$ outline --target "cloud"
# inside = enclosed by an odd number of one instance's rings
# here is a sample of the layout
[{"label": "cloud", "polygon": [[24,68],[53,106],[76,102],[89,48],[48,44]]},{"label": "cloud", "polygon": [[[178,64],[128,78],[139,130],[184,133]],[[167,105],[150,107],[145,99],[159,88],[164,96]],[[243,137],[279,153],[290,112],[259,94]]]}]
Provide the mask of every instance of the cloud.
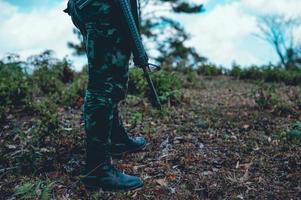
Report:
[{"label": "cloud", "polygon": [[247,45],[243,48],[243,43],[250,34],[256,30],[256,18],[253,16],[246,15],[239,9],[240,5],[237,2],[229,4],[216,6],[215,9],[208,13],[200,16],[195,16],[199,18],[192,23],[189,23],[188,18],[186,25],[188,29],[192,34],[193,38],[191,44],[197,44],[196,48],[204,55],[208,57],[212,61],[218,64],[230,66],[235,59],[239,63],[245,64],[254,63],[258,63],[257,57],[247,51]]},{"label": "cloud", "polygon": [[272,0],[236,0],[241,3],[241,8],[243,8],[246,10],[252,10],[260,14],[272,14],[270,13],[277,14],[283,14],[289,16],[293,16],[300,15],[301,7],[301,1],[299,0],[276,0],[278,1]]},{"label": "cloud", "polygon": [[[233,61],[243,65],[259,64],[266,64],[270,62],[277,62],[277,57],[270,46],[254,37],[253,34],[258,32],[257,23],[257,16],[265,14],[282,14],[289,16],[299,15],[301,12],[301,0],[236,0],[234,1],[229,1],[223,5],[218,5],[211,10],[201,15],[195,15],[192,21],[190,16],[181,16],[180,18],[183,22],[193,37],[189,44],[196,47],[199,52],[204,56],[208,57],[212,61],[217,64],[222,65],[231,66]],[[214,0],[209,1],[209,3]]]},{"label": "cloud", "polygon": [[72,32],[73,25],[69,16],[62,12],[66,5],[66,1],[64,1],[49,9],[46,8],[34,9],[30,12],[22,12],[15,6],[4,2],[0,2],[0,10],[6,10],[6,12],[0,12],[0,45],[1,43],[0,51],[0,55],[4,55],[7,53],[15,53],[20,54],[23,58],[31,55],[38,54],[47,49],[51,49],[55,51],[58,57],[63,57],[71,53],[67,46],[67,41],[76,41],[76,37]]},{"label": "cloud", "polygon": [[1,22],[5,22],[3,21],[12,15],[10,14],[15,14],[17,11],[18,10],[17,7],[15,7],[11,5],[10,4],[3,1],[1,2],[0,3],[0,11],[1,9],[0,18]]}]

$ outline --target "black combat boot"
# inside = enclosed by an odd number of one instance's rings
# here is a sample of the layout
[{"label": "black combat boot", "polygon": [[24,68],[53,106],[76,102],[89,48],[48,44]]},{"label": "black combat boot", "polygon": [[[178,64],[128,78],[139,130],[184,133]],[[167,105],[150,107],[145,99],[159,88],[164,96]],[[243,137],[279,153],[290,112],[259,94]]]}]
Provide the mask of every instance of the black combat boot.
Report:
[{"label": "black combat boot", "polygon": [[113,121],[113,113],[114,109],[117,105],[112,102],[111,99],[98,95],[87,90],[86,94],[84,110],[85,130],[87,135],[86,140],[86,167],[85,172],[81,180],[84,185],[88,188],[93,189],[101,188],[107,191],[125,191],[135,189],[143,186],[143,181],[139,177],[127,175],[116,169],[111,163],[111,133]]},{"label": "black combat boot", "polygon": [[123,124],[122,118],[120,117],[119,112],[117,106],[114,110],[113,124],[112,126],[111,139],[112,143],[111,152],[113,156],[119,156],[126,153],[136,152],[143,149],[146,145],[146,141],[144,137],[142,136],[129,136]]},{"label": "black combat boot", "polygon": [[[111,163],[111,159],[109,149],[110,145],[106,144],[97,144],[94,140],[91,144],[88,140],[87,155],[87,164],[85,173],[81,180],[82,183],[89,189],[97,189],[101,188],[105,191],[127,191],[136,189],[143,186],[143,181],[138,177],[125,174],[120,171],[114,167]],[[98,152],[102,152],[101,154]]]}]

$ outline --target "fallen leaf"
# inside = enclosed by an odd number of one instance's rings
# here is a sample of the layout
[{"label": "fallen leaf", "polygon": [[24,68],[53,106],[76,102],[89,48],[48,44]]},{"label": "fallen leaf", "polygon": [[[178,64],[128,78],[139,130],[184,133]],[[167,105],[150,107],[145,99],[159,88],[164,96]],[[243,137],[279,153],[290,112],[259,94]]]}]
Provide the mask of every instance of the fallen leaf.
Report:
[{"label": "fallen leaf", "polygon": [[243,128],[245,129],[249,129],[250,127],[250,125],[244,125]]},{"label": "fallen leaf", "polygon": [[168,184],[167,183],[165,179],[158,179],[157,178],[156,183],[160,185],[160,186],[167,187]]},{"label": "fallen leaf", "polygon": [[170,174],[169,176],[168,174],[168,179],[171,181],[175,181],[177,178],[178,177],[174,174]]}]

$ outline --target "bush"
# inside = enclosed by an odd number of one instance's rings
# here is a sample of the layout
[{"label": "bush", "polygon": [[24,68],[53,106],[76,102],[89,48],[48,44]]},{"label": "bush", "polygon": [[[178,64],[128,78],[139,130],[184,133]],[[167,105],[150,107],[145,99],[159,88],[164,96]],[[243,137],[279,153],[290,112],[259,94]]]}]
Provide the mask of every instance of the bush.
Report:
[{"label": "bush", "polygon": [[44,99],[37,100],[32,103],[32,109],[35,113],[37,115],[37,119],[35,123],[31,128],[26,131],[22,131],[18,133],[20,140],[21,147],[22,151],[20,151],[16,154],[9,160],[15,160],[19,171],[23,174],[30,173],[36,170],[40,167],[42,163],[47,162],[50,154],[54,154],[55,152],[45,151],[45,147],[47,148],[53,145],[60,139],[61,135],[61,124],[58,112],[58,105],[53,102],[50,98],[42,98]]},{"label": "bush", "polygon": [[[182,87],[182,82],[179,76],[174,72],[167,72],[163,70],[162,71],[151,73],[151,77],[153,81],[156,88],[157,88],[159,97],[163,104],[168,102],[173,103],[179,102],[181,94],[180,90]],[[146,81],[144,78],[142,70],[137,68],[132,68],[131,70],[130,68],[129,80],[129,84],[128,93],[134,95],[149,97],[150,93],[150,90]]]},{"label": "bush", "polygon": [[291,124],[290,125],[286,130],[282,130],[280,133],[280,138],[286,141],[290,144],[291,144],[299,146],[301,145],[301,123],[300,121],[296,121]]},{"label": "bush", "polygon": [[[251,66],[253,67],[243,69],[241,70],[241,74],[239,75],[240,79],[245,79],[260,80],[264,80],[264,73],[262,72],[262,68],[257,67],[255,66]],[[237,67],[236,69],[236,74],[239,71]]]},{"label": "bush", "polygon": [[192,72],[193,72],[197,71],[192,67],[189,67],[181,65],[178,65],[174,68],[166,66],[164,66],[163,70],[164,68],[164,70],[169,72],[173,72],[175,71],[180,73],[186,75]]},{"label": "bush", "polygon": [[2,62],[0,64],[0,103],[1,101],[0,110],[0,119],[1,121],[5,119],[8,110],[12,109],[13,108],[23,106],[28,102],[30,102],[31,97],[31,93],[30,89],[31,89],[29,80],[29,76],[23,72],[21,67],[21,63],[10,63],[6,64]]},{"label": "bush", "polygon": [[64,62],[60,63],[58,63],[54,65],[44,66],[35,70],[34,71],[32,78],[34,82],[40,91],[44,94],[49,94],[57,92],[64,86],[64,84],[72,82],[74,77],[74,72],[68,67],[68,63]]},{"label": "bush", "polygon": [[[47,51],[39,55],[30,57],[27,62],[22,62],[18,61],[18,56],[9,56],[2,61],[0,61],[0,99],[1,103],[0,108],[0,120],[3,122],[11,109],[20,107],[25,108],[26,111],[36,111],[36,102],[42,99],[49,98],[52,103],[65,106],[79,106],[79,105],[83,96],[87,81],[87,73],[82,72],[77,74],[69,67],[69,63],[65,60],[59,60],[53,57],[53,53],[51,51]],[[24,70],[30,68],[34,69],[29,73],[25,73]]]},{"label": "bush", "polygon": [[60,91],[64,84],[72,82],[74,78],[75,72],[69,67],[69,63],[65,60],[59,60],[55,58],[52,51],[46,51],[39,55],[29,57],[27,61],[28,65],[32,66],[34,70],[32,76],[33,81],[35,86],[39,89],[42,94],[51,94]]},{"label": "bush", "polygon": [[222,68],[218,68],[218,67],[214,65],[205,64],[200,66],[196,69],[198,74],[200,75],[211,76],[215,76],[222,75],[223,73],[223,72]]},{"label": "bush", "polygon": [[12,104],[16,106],[18,106],[24,104],[26,99],[26,94],[27,96],[29,88],[28,85],[28,76],[24,73],[23,72],[21,66],[17,63],[12,63],[10,64],[4,64],[0,65],[0,100],[2,104],[3,105],[7,105]]},{"label": "bush", "polygon": [[188,73],[187,72],[186,81],[186,82],[191,83],[195,83],[197,81],[198,75],[196,72],[197,71],[192,71]]},{"label": "bush", "polygon": [[[37,125],[35,128],[38,137],[37,138],[33,138],[32,140],[37,139],[35,144],[38,144],[43,143],[43,139],[42,139],[44,136],[55,135],[59,133],[59,119],[58,112],[59,108],[57,104],[56,104],[49,98],[43,98],[45,99],[35,101],[33,105],[37,115],[39,115],[39,120],[37,121]],[[33,133],[35,132],[34,130]]]},{"label": "bush", "polygon": [[88,79],[87,76],[81,75],[82,76],[77,76],[74,81],[63,89],[60,104],[64,106],[76,107],[80,107],[83,102],[83,98],[85,94],[85,91]]},{"label": "bush", "polygon": [[294,122],[291,126],[291,128],[287,135],[289,140],[296,140],[301,141],[301,122],[299,121]]},{"label": "bush", "polygon": [[54,182],[34,181],[28,181],[23,183],[16,188],[15,195],[18,199],[26,200],[29,199],[33,199],[50,200],[51,198],[51,194],[54,184]]},{"label": "bush", "polygon": [[229,75],[234,77],[238,79],[240,79],[241,75],[242,75],[242,71],[244,71],[238,66],[233,66],[232,70],[230,70]]},{"label": "bush", "polygon": [[[180,90],[182,87],[182,83],[180,77],[175,72],[171,73],[169,72],[162,71],[155,73],[151,74],[151,77],[154,82],[155,87],[158,89],[158,93],[159,97],[163,104],[164,103],[170,103],[174,105],[175,104],[179,103],[182,94]],[[147,94],[148,95],[150,95],[150,91],[148,87]]]},{"label": "bush", "polygon": [[258,105],[260,109],[269,109],[273,107],[279,103],[279,98],[276,92],[276,90],[274,86],[269,86],[262,83],[259,83],[256,88],[252,91],[252,97],[255,101],[257,105]]},{"label": "bush", "polygon": [[166,72],[170,73],[174,73],[178,74],[182,81],[184,87],[187,88],[194,86],[195,86],[199,83],[197,83],[198,79],[198,74],[196,69],[192,67],[187,67],[183,65],[178,65],[174,68],[169,66],[164,65],[162,69]]},{"label": "bush", "polygon": [[144,78],[143,71],[137,68],[131,68],[129,72],[128,92],[130,94],[140,96],[145,96],[146,91],[148,86],[147,83]]},{"label": "bush", "polygon": [[235,66],[230,70],[229,75],[239,79],[260,80],[267,82],[283,82],[288,85],[296,85],[301,84],[301,69],[288,70],[278,67],[270,67],[272,66],[264,67],[258,67],[254,66],[249,68],[240,68],[239,66]]}]

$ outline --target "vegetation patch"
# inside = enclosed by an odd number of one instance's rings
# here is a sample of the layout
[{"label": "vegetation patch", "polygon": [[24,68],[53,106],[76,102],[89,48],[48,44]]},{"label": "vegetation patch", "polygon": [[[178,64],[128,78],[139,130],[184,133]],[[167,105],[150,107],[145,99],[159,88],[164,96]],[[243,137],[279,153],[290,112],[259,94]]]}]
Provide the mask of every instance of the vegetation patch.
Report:
[{"label": "vegetation patch", "polygon": [[37,182],[28,181],[30,182],[25,182],[18,186],[17,187],[14,195],[17,199],[26,200],[37,199],[44,200],[48,200],[52,199],[52,195],[51,193],[53,188],[54,182],[50,183],[45,182],[41,181],[35,181]]},{"label": "vegetation patch", "polygon": [[296,68],[288,70],[280,67],[270,67],[272,66],[264,67],[259,67],[255,66],[247,68],[242,68],[238,66],[234,66],[228,73],[229,75],[239,79],[246,80],[261,80],[267,82],[282,82],[288,85],[297,85],[301,84],[301,70],[300,68]]},{"label": "vegetation patch", "polygon": [[[179,103],[181,99],[181,94],[182,82],[179,75],[175,72],[168,72],[163,70],[161,71],[152,73],[151,75],[151,79],[152,79],[157,90],[159,97],[163,104],[167,104],[166,103],[174,105]],[[144,78],[142,69],[134,68],[130,70],[129,78],[128,89],[129,94],[135,95],[143,97],[150,97],[151,94],[150,89],[145,79]]]},{"label": "vegetation patch", "polygon": [[280,133],[280,138],[286,141],[291,144],[300,146],[301,144],[301,121],[294,121],[296,122],[292,122],[288,128],[284,130]]}]

